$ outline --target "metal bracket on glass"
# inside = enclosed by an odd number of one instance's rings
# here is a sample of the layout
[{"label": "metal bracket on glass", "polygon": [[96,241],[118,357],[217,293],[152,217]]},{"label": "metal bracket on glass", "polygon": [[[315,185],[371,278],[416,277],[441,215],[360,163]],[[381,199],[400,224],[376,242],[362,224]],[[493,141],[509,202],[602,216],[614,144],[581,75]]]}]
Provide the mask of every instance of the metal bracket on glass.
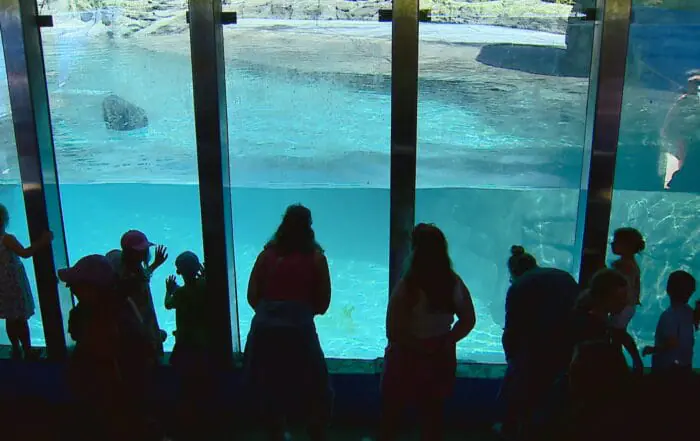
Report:
[{"label": "metal bracket on glass", "polygon": [[571,19],[580,21],[591,22],[595,22],[600,16],[598,8],[587,8],[580,11],[573,13]]},{"label": "metal bracket on glass", "polygon": [[585,21],[595,21],[597,20],[599,15],[598,10],[597,8],[588,8],[583,11],[583,15],[582,20]]},{"label": "metal bracket on glass", "polygon": [[[233,11],[224,11],[226,12],[221,12],[221,21],[222,25],[237,24],[237,12]],[[190,21],[190,13],[188,10],[186,13],[186,21],[189,25]]]},{"label": "metal bracket on glass", "polygon": [[598,19],[600,15],[597,8],[587,8],[573,13],[573,19],[577,19],[579,21],[588,21],[593,22]]},{"label": "metal bracket on glass", "polygon": [[41,28],[49,28],[54,26],[53,17],[50,15],[38,15],[36,18],[36,22],[38,27]]},{"label": "metal bracket on glass", "polygon": [[[393,19],[393,9],[380,9],[378,12],[378,22],[391,22]],[[424,10],[419,10],[418,19],[419,22],[431,22],[431,10],[427,9],[422,9]]]}]

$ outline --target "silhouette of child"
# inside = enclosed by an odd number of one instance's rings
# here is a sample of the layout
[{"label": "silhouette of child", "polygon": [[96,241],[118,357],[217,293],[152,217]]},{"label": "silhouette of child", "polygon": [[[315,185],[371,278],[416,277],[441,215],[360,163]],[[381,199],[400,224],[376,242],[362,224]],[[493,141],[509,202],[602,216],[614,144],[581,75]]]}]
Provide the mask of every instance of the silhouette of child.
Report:
[{"label": "silhouette of child", "polygon": [[689,306],[688,302],[696,288],[696,280],[686,271],[675,271],[669,277],[667,284],[667,291],[671,304],[660,316],[656,330],[654,346],[646,346],[643,351],[644,355],[652,355],[652,369],[655,387],[652,402],[663,403],[655,416],[657,423],[648,428],[658,430],[656,438],[661,439],[668,435],[668,421],[674,421],[674,436],[680,439],[691,439],[696,436],[696,430],[693,426],[694,406],[687,406],[696,399],[697,391],[692,371],[693,348],[695,340],[695,311]]},{"label": "silhouette of child", "polygon": [[[137,308],[133,301],[116,290],[117,275],[108,259],[100,255],[90,255],[79,260],[73,267],[61,270],[58,274],[78,300],[78,304],[71,310],[69,318],[69,331],[76,344],[69,365],[69,380],[80,406],[81,425],[86,431],[86,438],[123,439],[134,436],[127,428],[133,429],[135,424],[142,422],[144,413],[138,409],[142,402],[140,394],[149,367],[155,359],[155,354]],[[94,433],[103,430],[104,436]],[[143,427],[138,427],[138,432],[143,432]]]},{"label": "silhouette of child", "polygon": [[581,294],[578,300],[572,322],[572,335],[575,347],[569,371],[569,383],[572,417],[570,435],[561,439],[581,440],[626,438],[621,432],[629,429],[625,421],[628,416],[631,380],[630,371],[622,351],[623,342],[621,338],[626,331],[611,328],[609,317],[623,310],[627,304],[628,288],[625,278],[620,272],[608,268],[598,271],[592,278],[589,289]]},{"label": "silhouette of child", "polygon": [[22,358],[29,359],[36,358],[38,354],[32,350],[28,320],[35,312],[35,305],[25,268],[20,258],[30,258],[38,251],[50,245],[54,235],[49,232],[44,233],[40,239],[26,248],[19,242],[15,236],[6,232],[10,217],[7,208],[0,204],[0,318],[5,320],[7,334],[12,346],[12,358]]},{"label": "silhouette of child", "polygon": [[205,301],[206,299],[204,269],[198,258],[194,253],[187,251],[178,256],[175,263],[177,274],[183,278],[184,286],[178,286],[175,275],[168,277],[166,284],[165,308],[169,310],[174,309],[176,313],[176,341],[171,360],[172,365],[176,365],[179,357],[194,352],[200,352],[208,349],[208,339],[206,322],[207,318]]},{"label": "silhouette of child", "polygon": [[688,303],[696,288],[696,280],[687,271],[675,271],[669,277],[667,284],[667,293],[671,301],[670,305],[661,315],[655,332],[655,345],[644,347],[643,355],[653,355],[652,362],[652,369],[659,372],[673,370],[691,371],[692,367],[693,350],[695,339],[695,312]]},{"label": "silhouette of child", "polygon": [[624,275],[628,282],[629,292],[628,304],[621,312],[612,316],[612,322],[615,327],[619,329],[626,329],[636,311],[636,307],[641,304],[641,272],[635,256],[645,249],[645,242],[640,232],[633,228],[626,227],[618,229],[614,232],[614,238],[612,244],[612,252],[620,258],[611,264],[611,267]]},{"label": "silhouette of child", "polygon": [[215,387],[212,377],[209,353],[208,315],[206,309],[206,284],[204,268],[195,254],[188,251],[179,255],[175,261],[176,270],[184,282],[184,286],[178,286],[175,276],[170,276],[166,281],[165,307],[170,310],[175,309],[177,330],[175,334],[176,342],[170,359],[171,363],[180,376],[181,391],[179,403],[179,420],[182,432],[189,431],[199,437],[204,436],[203,431],[211,428],[214,424],[209,424],[214,413],[208,406],[213,402],[212,398]]},{"label": "silhouette of child", "polygon": [[159,327],[150,287],[151,275],[168,259],[167,250],[164,246],[156,246],[154,262],[150,265],[150,248],[155,245],[150,242],[144,233],[136,230],[130,230],[121,237],[121,260],[118,271],[119,282],[119,290],[125,295],[131,298],[136,305],[145,325],[149,332],[154,346],[159,354],[163,355],[163,343],[168,335]]}]

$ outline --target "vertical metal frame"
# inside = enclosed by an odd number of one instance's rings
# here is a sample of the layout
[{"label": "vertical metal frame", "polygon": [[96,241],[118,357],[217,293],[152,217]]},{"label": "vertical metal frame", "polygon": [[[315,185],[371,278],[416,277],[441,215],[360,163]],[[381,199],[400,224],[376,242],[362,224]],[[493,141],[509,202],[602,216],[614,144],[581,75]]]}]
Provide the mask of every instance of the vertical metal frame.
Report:
[{"label": "vertical metal frame", "polygon": [[632,5],[632,0],[605,0],[602,17],[602,32],[600,38],[597,90],[595,96],[595,107],[591,145],[591,156],[587,187],[587,196],[583,229],[583,248],[581,257],[580,280],[584,287],[596,271],[604,267],[608,241],[617,150],[620,127]]},{"label": "vertical metal frame", "polygon": [[206,264],[208,301],[213,346],[218,360],[223,364],[231,362],[234,349],[238,351],[240,346],[234,260],[233,225],[229,157],[223,32],[221,18],[222,9],[221,0],[189,0],[191,50],[199,183],[203,236],[204,259]]},{"label": "vertical metal frame", "polygon": [[392,39],[391,138],[390,219],[390,293],[401,276],[405,260],[409,254],[411,234],[415,220],[417,132],[418,70],[419,37],[418,32],[418,0],[393,0]]},{"label": "vertical metal frame", "polygon": [[[573,269],[580,274],[584,232],[585,228],[586,206],[588,198],[588,188],[592,153],[593,135],[598,89],[600,60],[600,52],[602,36],[602,13],[597,13],[597,18],[593,21],[581,21],[583,26],[589,25],[594,27],[592,36],[590,69],[586,111],[584,143],[582,153],[582,160],[581,177],[577,210],[577,218],[575,236],[576,245],[579,245],[579,238],[581,238],[581,251],[574,255]],[[603,11],[605,6],[605,0],[597,0],[596,11]]]},{"label": "vertical metal frame", "polygon": [[2,33],[11,105],[29,233],[32,241],[36,241],[47,230],[53,231],[55,237],[51,249],[42,250],[34,256],[34,265],[44,331],[49,358],[55,359],[63,357],[66,353],[67,327],[64,323],[62,309],[66,314],[72,305],[72,298],[67,289],[57,284],[56,269],[68,266],[68,261],[61,207],[52,130],[40,32],[37,20],[38,13],[36,2],[31,0],[0,0],[0,29]]}]

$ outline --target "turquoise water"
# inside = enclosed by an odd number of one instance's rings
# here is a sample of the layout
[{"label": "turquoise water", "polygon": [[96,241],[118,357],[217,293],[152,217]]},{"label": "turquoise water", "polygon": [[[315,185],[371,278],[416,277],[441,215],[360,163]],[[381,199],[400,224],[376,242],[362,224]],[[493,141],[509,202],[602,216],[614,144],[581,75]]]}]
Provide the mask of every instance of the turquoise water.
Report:
[{"label": "turquoise water", "polygon": [[[328,315],[317,319],[320,336],[328,357],[372,359],[381,355],[384,345],[384,322],[388,292],[389,192],[383,189],[263,189],[237,188],[232,191],[237,285],[241,301],[238,306],[241,335],[244,341],[253,311],[245,303],[247,280],[257,254],[274,229],[284,208],[290,203],[301,201],[309,206],[314,213],[317,237],[326,250],[332,275],[333,299]],[[500,324],[502,320],[503,294],[507,288],[507,275],[501,262],[502,244],[522,241],[520,229],[505,232],[498,238],[488,235],[496,218],[496,204],[506,207],[527,205],[534,192],[461,189],[420,190],[417,199],[418,220],[434,220],[443,227],[450,240],[455,267],[472,290],[478,317],[478,328],[459,347],[461,358],[492,362],[503,361],[500,349]],[[201,224],[198,211],[197,186],[164,184],[65,184],[61,190],[69,258],[73,261],[86,254],[103,253],[117,247],[121,233],[130,228],[137,228],[147,232],[151,241],[168,245],[171,257],[189,249],[201,254]],[[162,307],[165,278],[174,271],[171,261],[155,273],[152,288],[161,326],[168,331],[175,330],[174,314]],[[21,194],[18,187],[6,187],[1,192],[13,212],[22,212]],[[569,250],[553,256],[545,251],[543,258],[572,267],[571,255],[576,248],[571,241]],[[473,212],[484,207],[491,203],[494,217],[468,222]],[[39,321],[33,320],[36,342],[42,343]],[[538,192],[536,198],[551,197],[562,199],[559,191],[549,193]],[[167,347],[174,343],[170,338]]]},{"label": "turquoise water", "polygon": [[[316,322],[328,357],[370,359],[383,355],[384,323],[388,293],[390,82],[384,75],[313,74],[229,61],[227,75],[236,275],[240,337],[244,341],[253,311],[245,303],[246,284],[255,257],[274,230],[287,204],[301,202],[312,208],[318,239],[327,251],[332,275],[333,297],[329,314]],[[471,289],[478,315],[477,329],[458,347],[460,358],[488,362],[503,362],[500,339],[508,277],[504,264],[511,244],[522,243],[544,264],[574,271],[580,251],[580,189],[587,81],[581,80],[580,90],[559,101],[541,100],[548,92],[536,83],[476,92],[474,82],[420,79],[417,220],[437,223],[447,234],[455,267]],[[137,227],[170,249],[171,260],[155,274],[152,287],[162,328],[173,331],[174,315],[162,307],[165,277],[173,272],[173,257],[186,249],[202,253],[191,72],[189,56],[145,50],[128,44],[91,37],[83,32],[62,29],[45,31],[44,44],[67,241],[71,262],[89,253],[104,253],[118,246],[122,232]],[[670,213],[678,213],[687,198],[657,194],[616,192],[613,225],[642,222],[648,231],[678,236],[673,228],[658,227]],[[631,326],[642,342],[649,342],[663,301],[661,274],[680,260],[679,256],[651,252],[645,288],[649,300]],[[101,101],[112,92],[146,109],[150,123],[147,128],[130,132],[108,132],[102,120]],[[18,219],[12,230],[26,241],[26,226],[21,223],[23,208],[12,139],[0,138],[6,161],[0,196]],[[31,322],[36,343],[43,342],[38,317]],[[8,119],[0,119],[0,125],[9,128]]]}]

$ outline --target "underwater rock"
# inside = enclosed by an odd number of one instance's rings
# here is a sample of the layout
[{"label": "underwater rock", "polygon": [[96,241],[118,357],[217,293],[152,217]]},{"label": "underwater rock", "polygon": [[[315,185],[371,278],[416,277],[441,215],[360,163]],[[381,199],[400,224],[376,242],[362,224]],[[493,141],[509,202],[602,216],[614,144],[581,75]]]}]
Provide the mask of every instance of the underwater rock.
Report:
[{"label": "underwater rock", "polygon": [[103,118],[108,129],[119,131],[128,131],[146,127],[148,124],[148,118],[145,110],[135,105],[116,95],[109,95],[102,101]]}]

